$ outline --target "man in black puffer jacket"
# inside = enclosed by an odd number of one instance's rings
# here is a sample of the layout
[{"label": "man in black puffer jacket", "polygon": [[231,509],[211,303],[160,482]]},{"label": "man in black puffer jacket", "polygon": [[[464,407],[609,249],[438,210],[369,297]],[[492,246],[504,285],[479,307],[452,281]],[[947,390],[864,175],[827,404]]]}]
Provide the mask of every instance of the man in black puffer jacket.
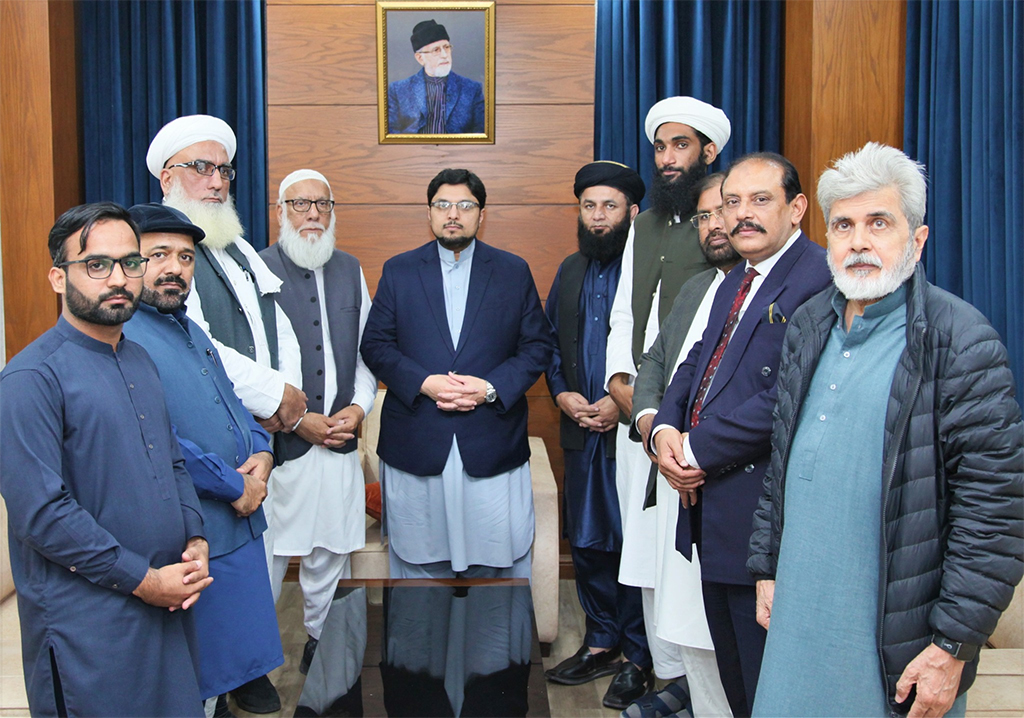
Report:
[{"label": "man in black puffer jacket", "polygon": [[819,180],[818,197],[826,218],[830,267],[836,285],[806,302],[791,318],[781,358],[771,460],[754,524],[747,567],[757,582],[759,623],[769,629],[754,715],[964,715],[966,694],[977,673],[978,650],[992,633],[1024,570],[1024,428],[1004,345],[981,313],[964,301],[930,284],[918,262],[926,238],[924,169],[894,148],[871,143],[839,160]]}]

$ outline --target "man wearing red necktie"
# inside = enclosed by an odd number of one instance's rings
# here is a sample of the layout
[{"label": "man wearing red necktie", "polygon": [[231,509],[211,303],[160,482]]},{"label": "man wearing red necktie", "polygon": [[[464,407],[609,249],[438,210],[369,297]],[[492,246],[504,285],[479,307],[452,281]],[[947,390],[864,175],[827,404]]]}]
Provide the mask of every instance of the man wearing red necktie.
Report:
[{"label": "man wearing red necktie", "polygon": [[773,153],[757,153],[738,159],[728,171],[722,186],[724,222],[733,246],[745,260],[729,274],[718,291],[703,339],[695,345],[669,385],[654,422],[651,440],[661,471],[681,496],[682,506],[677,525],[676,549],[689,559],[695,544],[700,556],[705,607],[723,683],[734,717],[750,716],[766,633],[755,621],[755,586],[745,567],[753,513],[762,490],[762,481],[769,459],[776,375],[787,319],[798,306],[830,284],[824,250],[804,236],[799,226],[807,207],[796,170],[786,158]]}]

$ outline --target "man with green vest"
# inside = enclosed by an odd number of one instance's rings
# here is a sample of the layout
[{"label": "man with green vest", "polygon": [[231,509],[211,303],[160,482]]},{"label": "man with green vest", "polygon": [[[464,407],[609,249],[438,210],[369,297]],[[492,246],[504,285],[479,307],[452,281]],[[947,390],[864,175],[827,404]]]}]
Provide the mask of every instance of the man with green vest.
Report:
[{"label": "man with green vest", "polygon": [[[701,249],[697,229],[688,221],[694,215],[697,197],[695,189],[731,136],[731,122],[722,110],[692,97],[670,97],[657,102],[646,115],[645,130],[655,152],[655,171],[649,194],[653,206],[636,217],[623,253],[621,275],[612,309],[606,359],[607,390],[627,421],[632,409],[633,385],[643,353],[651,346],[679,291],[686,281],[710,267]],[[616,480],[619,496],[623,536],[619,582],[642,588],[644,615],[655,674],[661,678],[675,678],[685,673],[677,647],[655,636],[653,629],[656,528],[656,512],[643,509],[650,462],[642,447],[629,439],[627,431],[619,431],[616,443]]]}]

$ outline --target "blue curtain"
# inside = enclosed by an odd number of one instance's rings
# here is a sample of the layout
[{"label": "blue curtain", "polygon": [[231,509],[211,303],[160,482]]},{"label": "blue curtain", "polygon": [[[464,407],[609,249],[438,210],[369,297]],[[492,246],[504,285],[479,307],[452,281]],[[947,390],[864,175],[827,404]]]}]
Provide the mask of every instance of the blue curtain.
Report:
[{"label": "blue curtain", "polygon": [[1020,398],[1024,395],[1024,156],[1024,5],[1017,2],[938,2],[911,0],[907,8],[907,51],[904,137],[906,153],[927,165],[930,180],[926,220],[931,229],[923,257],[931,281],[972,303],[989,319],[1007,344]]},{"label": "blue curtain", "polygon": [[653,151],[644,131],[644,120],[649,109],[661,98],[678,95],[693,96],[723,109],[732,122],[732,137],[714,167],[723,167],[743,153],[761,150],[778,151],[781,145],[782,61],[784,42],[783,3],[773,0],[598,0],[596,29],[595,159],[612,159],[636,168],[645,181],[654,174]]},{"label": "blue curtain", "polygon": [[231,190],[250,242],[259,249],[267,246],[268,209],[265,77],[264,3],[260,0],[106,0],[81,3],[78,9],[83,135],[84,182],[86,201],[112,200],[127,205],[161,199],[159,184],[146,170],[145,155],[152,137],[166,122],[183,115],[202,113],[221,117],[234,128],[239,145],[233,163],[238,173]]}]

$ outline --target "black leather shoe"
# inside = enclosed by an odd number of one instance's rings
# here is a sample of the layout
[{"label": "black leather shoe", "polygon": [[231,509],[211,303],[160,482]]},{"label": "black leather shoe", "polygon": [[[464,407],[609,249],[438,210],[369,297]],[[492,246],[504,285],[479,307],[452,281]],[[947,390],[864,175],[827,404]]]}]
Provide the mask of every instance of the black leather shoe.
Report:
[{"label": "black leather shoe", "polygon": [[242,685],[230,692],[239,708],[251,713],[264,714],[280,711],[281,705],[279,694],[267,676],[263,676]]},{"label": "black leather shoe", "polygon": [[618,710],[623,710],[634,700],[643,695],[646,691],[650,676],[650,672],[639,668],[634,664],[628,661],[623,661],[619,667],[616,675],[612,680],[601,703],[606,707]]},{"label": "black leather shoe", "polygon": [[553,668],[545,671],[545,676],[548,681],[559,684],[568,685],[579,685],[590,681],[598,677],[611,674],[617,671],[620,663],[618,659],[620,652],[617,648],[597,653],[591,653],[587,646],[583,646],[571,657],[566,659]]},{"label": "black leather shoe", "polygon": [[305,645],[302,658],[299,667],[300,674],[307,675],[313,658],[318,644],[318,639],[309,637]]}]

